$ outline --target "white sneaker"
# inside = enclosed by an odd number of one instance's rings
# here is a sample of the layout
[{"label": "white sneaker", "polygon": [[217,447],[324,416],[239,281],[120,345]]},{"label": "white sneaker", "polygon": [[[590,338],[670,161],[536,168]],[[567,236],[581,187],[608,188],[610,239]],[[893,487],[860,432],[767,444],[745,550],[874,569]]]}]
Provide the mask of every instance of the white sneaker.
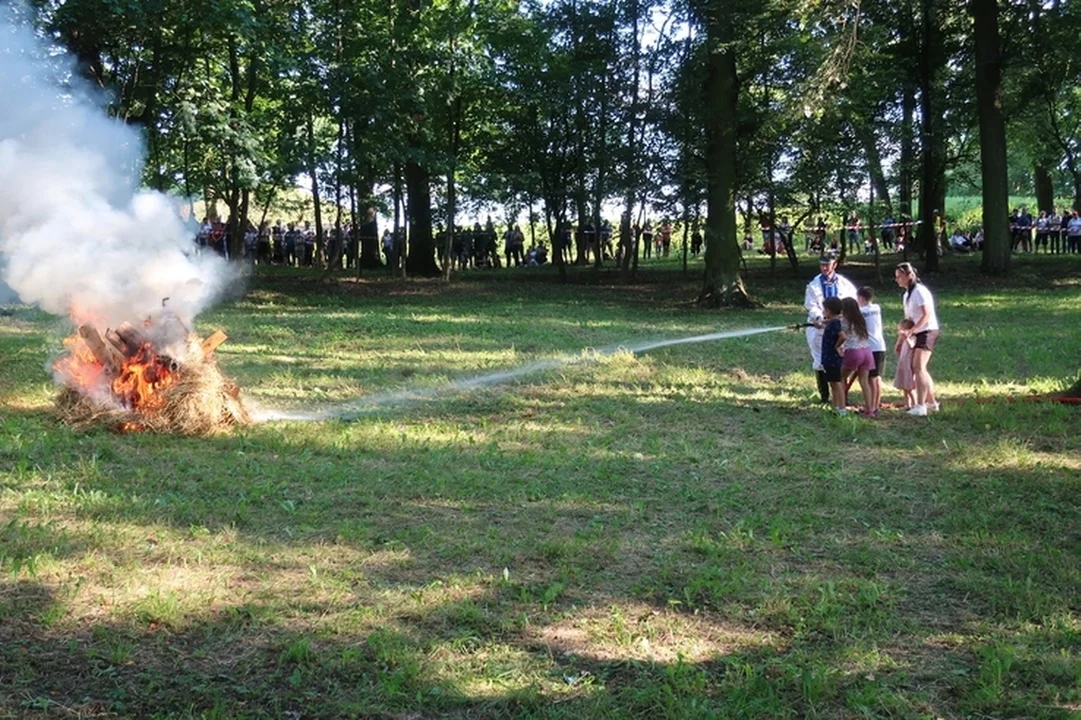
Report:
[{"label": "white sneaker", "polygon": [[844,416],[848,415],[848,410],[845,408],[835,408],[835,411],[838,416]]},{"label": "white sneaker", "polygon": [[931,412],[938,412],[940,409],[940,405],[937,401],[930,404],[926,408]]},{"label": "white sneaker", "polygon": [[908,410],[908,414],[914,416],[928,416],[928,408],[924,405],[917,405]]}]

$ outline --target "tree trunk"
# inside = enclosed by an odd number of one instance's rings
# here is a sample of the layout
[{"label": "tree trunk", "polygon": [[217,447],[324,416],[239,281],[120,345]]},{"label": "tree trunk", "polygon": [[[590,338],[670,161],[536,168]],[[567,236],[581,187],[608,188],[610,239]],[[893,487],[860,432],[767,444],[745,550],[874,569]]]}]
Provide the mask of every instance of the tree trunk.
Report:
[{"label": "tree trunk", "polygon": [[[577,230],[573,233],[573,240],[575,244],[575,265],[588,264],[587,249],[588,242],[585,234],[585,221],[588,216],[584,170],[578,177],[578,184],[575,191],[575,206]],[[584,158],[578,161],[584,163]]]},{"label": "tree trunk", "polygon": [[[447,227],[444,240],[442,276],[444,281],[449,282],[453,265],[453,250],[455,234],[456,204],[456,175],[459,149],[461,137],[460,122],[463,102],[457,87],[457,67],[456,58],[457,34],[456,29],[450,33],[448,44],[449,65],[448,74],[450,89],[453,98],[448,104],[450,112],[449,124],[450,156],[450,166],[447,173],[447,188],[446,207]],[[451,15],[452,21],[456,20],[458,6],[456,1],[451,4]]]},{"label": "tree trunk", "polygon": [[767,181],[768,185],[767,194],[767,208],[770,233],[769,253],[770,259],[770,269],[771,279],[775,279],[776,267],[776,248],[775,244],[778,236],[778,232],[776,226],[776,200],[774,186],[774,157],[772,151],[767,161]]},{"label": "tree trunk", "polygon": [[872,177],[869,188],[869,193],[867,231],[870,239],[874,262],[876,282],[882,283],[881,263],[879,237],[876,226],[875,182]]},{"label": "tree trunk", "polygon": [[234,185],[225,200],[229,211],[229,220],[226,226],[226,237],[224,241],[226,243],[229,260],[235,261],[243,258],[243,234],[240,225],[240,204],[241,192],[240,188]]},{"label": "tree trunk", "polygon": [[456,230],[455,224],[456,216],[456,171],[453,161],[447,176],[447,191],[446,204],[447,226],[444,245],[444,264],[442,270],[443,279],[449,282],[453,265],[453,249]]},{"label": "tree trunk", "polygon": [[937,217],[944,209],[939,206],[940,198],[944,197],[944,142],[935,113],[940,111],[937,104],[937,69],[941,67],[944,53],[939,4],[939,0],[921,0],[921,10],[923,46],[919,61],[922,169],[921,167],[919,246],[924,255],[926,273],[938,272],[939,264],[938,248],[939,244]]},{"label": "tree trunk", "polygon": [[314,124],[313,116],[309,113],[306,119],[306,126],[308,146],[307,151],[308,170],[311,180],[311,187],[316,235],[316,253],[322,252],[324,239],[323,232],[322,212],[315,147]]},{"label": "tree trunk", "polygon": [[335,215],[334,221],[333,240],[325,256],[327,260],[326,269],[327,274],[341,268],[341,263],[346,247],[342,224],[343,206],[343,177],[345,130],[345,124],[344,117],[339,116],[334,181]]},{"label": "tree trunk", "polygon": [[406,177],[408,196],[407,212],[409,224],[409,235],[408,270],[410,274],[428,277],[438,277],[444,274],[436,259],[437,250],[432,225],[430,178],[428,171],[418,163],[407,163],[406,168]]},{"label": "tree trunk", "polygon": [[450,131],[451,149],[450,167],[447,173],[447,191],[446,204],[447,226],[444,247],[444,264],[442,270],[443,279],[449,282],[453,265],[453,250],[455,234],[457,205],[457,194],[456,175],[458,155],[460,143],[460,115],[462,108],[462,101],[459,96],[451,105],[452,114]]},{"label": "tree trunk", "polygon": [[890,198],[889,187],[882,165],[881,156],[873,128],[860,128],[858,131],[865,154],[874,194],[877,196],[879,204],[885,207],[888,214],[892,215],[892,206]]},{"label": "tree trunk", "polygon": [[902,99],[901,138],[901,150],[899,166],[899,189],[898,198],[900,214],[905,218],[911,220],[913,216],[912,197],[912,170],[914,166],[914,139],[913,116],[915,109],[915,91],[911,83],[906,82],[903,91]]},{"label": "tree trunk", "polygon": [[1034,186],[1037,202],[1037,207],[1039,211],[1046,211],[1050,216],[1053,212],[1055,203],[1055,195],[1053,179],[1047,166],[1041,163],[1034,164]]},{"label": "tree trunk", "polygon": [[632,70],[628,88],[630,117],[628,124],[626,166],[626,192],[624,200],[624,215],[621,219],[620,228],[620,242],[623,249],[622,264],[622,278],[625,283],[632,283],[637,264],[638,243],[633,221],[634,200],[637,190],[636,182],[638,170],[637,165],[637,128],[639,108],[639,89],[641,66],[641,45],[639,41],[639,0],[630,0],[629,9],[632,26]]},{"label": "tree trunk", "polygon": [[536,224],[534,205],[534,198],[530,196],[528,210],[529,216],[530,238],[530,242],[531,246],[536,247],[536,243],[535,222]]},{"label": "tree trunk", "polygon": [[973,18],[975,62],[975,79],[980,138],[984,240],[982,263],[982,271],[987,274],[1002,275],[1009,271],[1011,255],[1011,241],[1009,225],[1007,151],[1001,87],[1001,56],[999,46],[998,13],[997,0],[970,0],[969,11]]},{"label": "tree trunk", "polygon": [[731,41],[736,37],[732,19],[723,0],[712,0],[707,6],[707,42],[709,54],[706,84],[706,162],[708,195],[705,241],[705,274],[699,302],[710,306],[731,305],[746,305],[751,303],[740,275],[741,256],[736,223],[736,156],[737,121],[736,108],[739,90],[735,55]]},{"label": "tree trunk", "polygon": [[393,186],[394,208],[393,235],[391,245],[391,251],[387,258],[388,274],[392,277],[399,275],[399,268],[404,268],[404,263],[399,251],[399,240],[402,234],[402,224],[401,220],[402,204],[402,173],[400,164],[395,163],[394,170],[394,182]]},{"label": "tree trunk", "polygon": [[601,237],[602,215],[602,206],[605,196],[605,186],[609,153],[607,145],[608,127],[608,77],[607,72],[602,81],[600,89],[600,98],[597,158],[597,173],[593,201],[593,218],[592,223],[594,230],[593,240],[594,246],[594,265],[598,270],[603,266],[603,250]]}]

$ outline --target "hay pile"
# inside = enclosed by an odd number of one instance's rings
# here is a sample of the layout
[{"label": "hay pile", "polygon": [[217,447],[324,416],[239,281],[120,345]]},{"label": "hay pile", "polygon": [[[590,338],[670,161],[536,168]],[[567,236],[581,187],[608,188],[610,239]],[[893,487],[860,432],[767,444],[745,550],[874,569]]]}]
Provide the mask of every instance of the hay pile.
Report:
[{"label": "hay pile", "polygon": [[56,399],[57,414],[62,421],[75,428],[107,427],[116,431],[141,431],[157,433],[172,433],[191,436],[219,434],[237,426],[251,423],[251,417],[240,398],[240,390],[236,383],[226,377],[211,358],[205,357],[194,345],[190,359],[177,366],[175,381],[161,391],[160,400],[149,407],[133,411],[119,407],[114,403],[99,401],[68,386],[62,389]]}]

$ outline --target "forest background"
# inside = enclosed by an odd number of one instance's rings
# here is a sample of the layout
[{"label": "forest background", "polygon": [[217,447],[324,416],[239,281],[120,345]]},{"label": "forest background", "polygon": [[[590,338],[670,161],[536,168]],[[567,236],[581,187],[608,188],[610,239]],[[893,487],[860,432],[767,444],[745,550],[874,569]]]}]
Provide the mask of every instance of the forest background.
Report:
[{"label": "forest background", "polygon": [[[356,0],[149,0],[37,0],[29,9],[40,28],[78,57],[78,72],[107,91],[113,116],[144,129],[148,159],[142,175],[146,185],[195,200],[227,217],[237,251],[245,224],[304,216],[312,221],[322,251],[332,230],[358,226],[369,206],[408,230],[408,271],[416,275],[437,275],[433,225],[480,218],[494,209],[497,223],[515,219],[547,238],[559,224],[612,221],[624,242],[634,222],[665,217],[685,227],[706,217],[707,269],[703,296],[739,294],[737,240],[759,218],[788,212],[797,232],[820,215],[838,221],[853,211],[872,224],[888,217],[911,217],[932,228],[936,208],[968,227],[988,219],[984,272],[1009,271],[1008,209],[1021,200],[1045,211],[1060,203],[1081,207],[1081,9],[1061,0],[911,0],[871,4],[853,0],[618,0]],[[382,265],[374,240],[358,249],[363,268]]]}]

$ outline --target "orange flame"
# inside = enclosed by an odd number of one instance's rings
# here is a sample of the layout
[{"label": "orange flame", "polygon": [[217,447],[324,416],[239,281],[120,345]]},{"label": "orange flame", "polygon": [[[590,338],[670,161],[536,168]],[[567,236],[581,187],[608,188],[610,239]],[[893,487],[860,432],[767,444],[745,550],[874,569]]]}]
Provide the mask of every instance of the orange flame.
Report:
[{"label": "orange flame", "polygon": [[76,389],[84,392],[97,390],[104,386],[106,379],[106,370],[98,361],[84,341],[76,335],[65,339],[64,344],[69,352],[54,363],[54,370],[63,378],[65,383]]},{"label": "orange flame", "polygon": [[[109,353],[114,353],[111,357],[103,358],[98,356],[78,331],[64,341],[66,352],[52,366],[63,383],[86,396],[98,399],[110,398],[118,405],[135,412],[153,411],[161,408],[164,402],[162,392],[176,382],[176,370],[172,362],[159,354],[150,342],[144,342],[133,354],[128,346],[119,347],[106,339],[100,342],[109,343]],[[124,430],[138,430],[138,423],[126,423]]]},{"label": "orange flame", "polygon": [[163,401],[161,391],[175,383],[175,375],[166,362],[153,349],[149,343],[145,343],[134,356],[125,360],[111,386],[113,392],[125,405],[133,410],[150,410],[160,408]]}]

